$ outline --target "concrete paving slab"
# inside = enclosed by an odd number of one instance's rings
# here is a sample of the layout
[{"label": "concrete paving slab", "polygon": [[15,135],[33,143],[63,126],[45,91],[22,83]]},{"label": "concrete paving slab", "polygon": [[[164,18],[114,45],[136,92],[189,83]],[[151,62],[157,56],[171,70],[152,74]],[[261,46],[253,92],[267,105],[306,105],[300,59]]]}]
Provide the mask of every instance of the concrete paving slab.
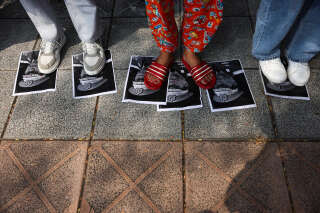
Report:
[{"label": "concrete paving slab", "polygon": [[8,1],[2,1],[0,4],[0,20],[3,19],[7,19],[20,18],[18,19],[24,18],[28,18],[28,16],[24,9],[20,3],[20,1],[16,1],[10,0]]},{"label": "concrete paving slab", "polygon": [[57,138],[61,139],[89,137],[90,133],[96,101],[96,98],[76,100],[72,98],[72,88],[71,71],[58,71],[57,86],[57,90],[53,92],[24,96],[18,98],[14,111],[5,134],[4,138],[30,138],[34,139],[39,138]]},{"label": "concrete paving slab", "polygon": [[13,85],[14,85],[15,73],[13,72],[5,71],[1,71],[0,73],[2,77],[0,79],[0,101],[1,99],[0,106],[0,131],[2,134],[4,126],[8,118],[9,113],[11,108],[12,103],[14,98],[10,95],[12,95]]},{"label": "concrete paving slab", "polygon": [[255,20],[255,17],[257,13],[258,7],[259,9],[260,0],[248,0],[248,3],[250,14]]},{"label": "concrete paving slab", "polygon": [[247,1],[245,0],[229,0],[223,2],[224,6],[223,16],[226,17],[244,17],[249,16],[248,7]]},{"label": "concrete paving slab", "polygon": [[318,83],[320,79],[320,75],[319,70],[312,70],[310,80],[307,86],[309,93],[311,97],[311,101],[290,100],[286,99],[272,98],[272,103],[276,121],[279,137],[284,138],[320,138],[320,128],[319,124],[320,120],[320,112],[319,108],[320,100],[320,91]]},{"label": "concrete paving slab", "polygon": [[37,32],[33,25],[30,21],[22,20],[12,20],[8,21],[0,21],[0,28],[5,30],[0,30],[0,70],[10,71],[12,70],[17,71],[18,63],[21,51],[28,51],[32,50],[37,38],[38,33]]},{"label": "concrete paving slab", "polygon": [[[104,211],[115,212],[158,212],[182,212],[183,205],[182,196],[182,174],[181,167],[182,163],[181,148],[181,144],[177,143],[153,142],[99,142],[95,141],[90,151],[85,185],[84,190],[84,203],[81,204],[81,213],[88,213],[87,209],[99,213]],[[131,188],[128,185],[135,183]]]},{"label": "concrete paving slab", "polygon": [[127,70],[116,70],[115,73],[119,93],[100,97],[99,102],[94,137],[96,139],[127,139],[131,140],[133,139],[137,140],[148,139],[160,139],[173,140],[181,138],[181,120],[179,112],[156,112],[156,105],[145,105],[130,103],[122,103],[123,90],[125,86],[125,81],[127,73]]},{"label": "concrete paving slab", "polygon": [[109,49],[110,49],[113,55],[114,65],[116,69],[128,69],[130,59],[132,55],[155,56],[159,55],[159,49],[156,44],[151,33],[151,31],[148,26],[146,18],[124,18],[122,19],[117,19],[113,20],[113,23],[109,45]]},{"label": "concrete paving slab", "polygon": [[[6,154],[8,158],[5,162],[9,168],[1,171],[13,171],[17,170],[18,174],[11,174],[4,183],[2,180],[0,184],[4,186],[4,190],[9,189],[9,194],[8,198],[4,199],[4,204],[0,205],[0,211],[9,212],[17,212],[17,209],[25,209],[21,212],[76,212],[80,195],[81,186],[87,150],[87,142],[73,141],[48,141],[8,142],[6,141],[2,143],[3,150],[1,152]],[[9,184],[3,185],[10,180],[21,179],[21,175],[27,182],[23,187],[19,187],[19,181],[15,184]],[[31,210],[36,207],[39,209],[35,211]],[[13,194],[15,191],[19,192]]]},{"label": "concrete paving slab", "polygon": [[204,107],[200,109],[190,110],[185,111],[185,137],[188,139],[226,139],[237,138],[237,139],[266,137],[264,138],[273,138],[274,135],[266,98],[264,95],[259,74],[257,70],[251,70],[245,72],[254,97],[257,105],[257,107],[255,108],[231,111],[211,113],[206,94],[203,92],[202,99],[204,103]]},{"label": "concrete paving slab", "polygon": [[320,69],[320,54],[316,55],[310,62],[310,67],[316,69]]},{"label": "concrete paving slab", "polygon": [[258,68],[258,64],[255,58],[251,57],[252,39],[252,32],[250,24],[250,21],[248,17],[225,17],[221,25],[216,33],[207,47],[200,55],[203,60],[212,61],[226,60],[239,59],[242,61],[244,68]]},{"label": "concrete paving slab", "polygon": [[186,204],[187,212],[264,212],[268,211],[281,212],[291,212],[290,204],[282,169],[281,162],[276,144],[252,143],[223,143],[219,142],[213,143],[187,142],[185,150],[186,168]]},{"label": "concrete paving slab", "polygon": [[291,192],[294,208],[296,212],[317,212],[319,208],[320,199],[319,195],[320,187],[319,178],[320,180],[320,165],[319,161],[320,157],[320,143],[282,143],[281,148],[284,158],[284,163],[288,180],[288,184]]},{"label": "concrete paving slab", "polygon": [[[123,0],[119,0],[115,2],[114,17],[128,17],[126,18],[132,17],[130,18],[137,17],[146,17],[145,1],[143,0],[135,0],[129,1]],[[182,14],[181,11],[180,7],[182,2],[182,0],[174,0],[175,6],[175,15],[178,16]]]}]

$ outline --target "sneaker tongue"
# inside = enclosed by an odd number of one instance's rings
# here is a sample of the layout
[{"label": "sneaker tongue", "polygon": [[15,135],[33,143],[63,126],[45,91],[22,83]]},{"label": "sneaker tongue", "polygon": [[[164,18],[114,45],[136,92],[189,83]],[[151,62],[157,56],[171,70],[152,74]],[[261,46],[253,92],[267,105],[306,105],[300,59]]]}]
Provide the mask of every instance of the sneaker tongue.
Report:
[{"label": "sneaker tongue", "polygon": [[45,54],[49,54],[52,53],[54,48],[53,49],[54,45],[52,42],[46,42],[44,46],[43,51]]},{"label": "sneaker tongue", "polygon": [[94,44],[91,44],[90,43],[86,44],[86,46],[87,54],[92,55],[98,54],[97,53],[97,49]]}]

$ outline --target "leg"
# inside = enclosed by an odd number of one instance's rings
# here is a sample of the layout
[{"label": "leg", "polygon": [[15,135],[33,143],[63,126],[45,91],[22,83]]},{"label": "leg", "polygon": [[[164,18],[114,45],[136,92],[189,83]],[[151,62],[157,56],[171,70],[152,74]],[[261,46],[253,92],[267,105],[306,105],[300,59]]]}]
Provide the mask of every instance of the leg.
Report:
[{"label": "leg", "polygon": [[[192,70],[192,68],[197,68],[201,63],[200,59],[195,54],[202,51],[209,43],[213,36],[217,30],[222,20],[223,8],[222,0],[184,0],[184,8],[183,31],[183,41],[185,49],[183,56],[184,61],[186,62],[186,66],[190,67],[189,70]],[[202,77],[198,85],[203,88],[207,89],[214,86],[215,78],[214,74],[212,70],[204,72]]]},{"label": "leg", "polygon": [[91,75],[96,75],[101,72],[105,65],[105,55],[102,46],[95,42],[100,38],[100,33],[104,31],[99,28],[99,24],[98,9],[94,0],[65,0],[66,5],[68,9],[69,13],[78,35],[82,42],[82,47],[84,54],[83,60],[84,68],[86,74]]},{"label": "leg", "polygon": [[257,18],[255,32],[253,38],[253,45],[252,52],[253,56],[260,60],[268,60],[278,58],[280,57],[280,46],[282,42],[289,32],[298,16],[304,4],[305,0],[261,0],[261,1],[257,15]]},{"label": "leg", "polygon": [[310,77],[310,68],[308,63],[316,54],[320,52],[320,21],[319,17],[320,11],[320,1],[314,0],[306,0],[306,1],[294,28],[292,31],[292,36],[287,48],[288,66],[288,78],[294,85],[299,86],[304,86],[308,81]]},{"label": "leg", "polygon": [[309,62],[316,54],[320,52],[320,1],[316,0],[307,0],[302,11],[300,16],[301,18],[298,22],[295,29],[291,40],[288,46],[287,51],[288,58],[293,61],[305,63]]},{"label": "leg", "polygon": [[[168,70],[167,70],[174,58],[173,55],[178,45],[178,35],[177,26],[174,17],[174,0],[146,0],[146,11],[148,18],[149,26],[152,31],[155,40],[161,51],[155,63],[148,68],[145,77],[145,85],[150,89],[156,90],[160,88],[165,77],[167,76]],[[161,74],[159,75],[152,70],[156,70]]]},{"label": "leg", "polygon": [[25,9],[36,28],[40,35],[43,40],[52,42],[58,40],[58,39],[60,35],[59,35],[62,31],[60,27],[58,26],[56,17],[53,10],[50,6],[50,4],[48,0],[20,0],[21,3],[24,8]]},{"label": "leg", "polygon": [[176,50],[178,43],[178,39],[177,41],[178,35],[177,26],[174,17],[174,0],[146,0],[146,12],[148,17],[149,25],[155,40],[160,48],[162,52],[172,53]]},{"label": "leg", "polygon": [[98,28],[99,26],[98,10],[96,4],[93,0],[65,0],[66,5],[71,18],[79,37],[82,42],[95,42],[100,37]]}]

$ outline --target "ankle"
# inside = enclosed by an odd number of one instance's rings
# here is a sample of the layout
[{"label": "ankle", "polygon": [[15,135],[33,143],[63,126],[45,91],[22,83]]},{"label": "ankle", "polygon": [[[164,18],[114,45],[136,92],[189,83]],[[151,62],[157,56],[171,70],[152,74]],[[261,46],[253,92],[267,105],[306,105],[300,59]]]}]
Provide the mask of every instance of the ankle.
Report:
[{"label": "ankle", "polygon": [[156,60],[156,62],[166,67],[168,67],[170,65],[174,58],[174,54],[173,53],[161,52],[160,53],[160,54]]},{"label": "ankle", "polygon": [[201,61],[198,56],[194,53],[188,50],[185,50],[183,54],[183,58],[192,68],[200,64],[201,62]]}]

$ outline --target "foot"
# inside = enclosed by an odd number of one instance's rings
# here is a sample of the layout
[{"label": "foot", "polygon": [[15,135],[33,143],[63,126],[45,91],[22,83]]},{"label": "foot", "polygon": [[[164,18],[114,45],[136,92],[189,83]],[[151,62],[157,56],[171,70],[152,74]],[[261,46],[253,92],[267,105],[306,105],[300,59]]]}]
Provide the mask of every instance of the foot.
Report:
[{"label": "foot", "polygon": [[302,86],[306,85],[310,77],[310,68],[308,64],[309,63],[301,63],[288,60],[288,77],[290,81],[290,82],[296,86]]},{"label": "foot", "polygon": [[285,68],[280,59],[281,58],[277,58],[275,59],[267,60],[259,61],[259,62],[261,69],[262,72],[267,79],[272,83],[279,84],[285,82],[287,78],[287,73]]},{"label": "foot", "polygon": [[[161,85],[163,81],[163,80],[153,74],[151,73],[153,72],[146,72],[144,78],[146,83],[145,83],[148,89],[154,90],[159,89],[159,86],[157,85]],[[163,66],[163,69],[161,70],[167,70],[164,68],[169,68],[169,67],[172,63],[174,59],[174,53],[160,52],[160,54],[156,60],[155,62]]]},{"label": "foot", "polygon": [[86,42],[82,44],[83,54],[83,61],[84,69],[87,75],[96,75],[101,72],[105,65],[105,61],[106,59],[105,54],[103,49],[99,44],[95,43],[92,43]]},{"label": "foot", "polygon": [[55,71],[58,67],[60,63],[60,53],[62,48],[65,44],[66,42],[66,38],[64,34],[62,34],[61,38],[56,41],[52,42],[46,41],[42,41],[40,50],[38,58],[38,64],[39,72],[45,74],[49,74]]},{"label": "foot", "polygon": [[[201,60],[192,52],[188,50],[185,50],[183,56],[184,61],[187,62],[191,69],[201,64]],[[201,79],[200,83],[203,85],[206,85],[210,83],[215,77],[214,73],[212,72],[213,73],[209,73]]]}]

